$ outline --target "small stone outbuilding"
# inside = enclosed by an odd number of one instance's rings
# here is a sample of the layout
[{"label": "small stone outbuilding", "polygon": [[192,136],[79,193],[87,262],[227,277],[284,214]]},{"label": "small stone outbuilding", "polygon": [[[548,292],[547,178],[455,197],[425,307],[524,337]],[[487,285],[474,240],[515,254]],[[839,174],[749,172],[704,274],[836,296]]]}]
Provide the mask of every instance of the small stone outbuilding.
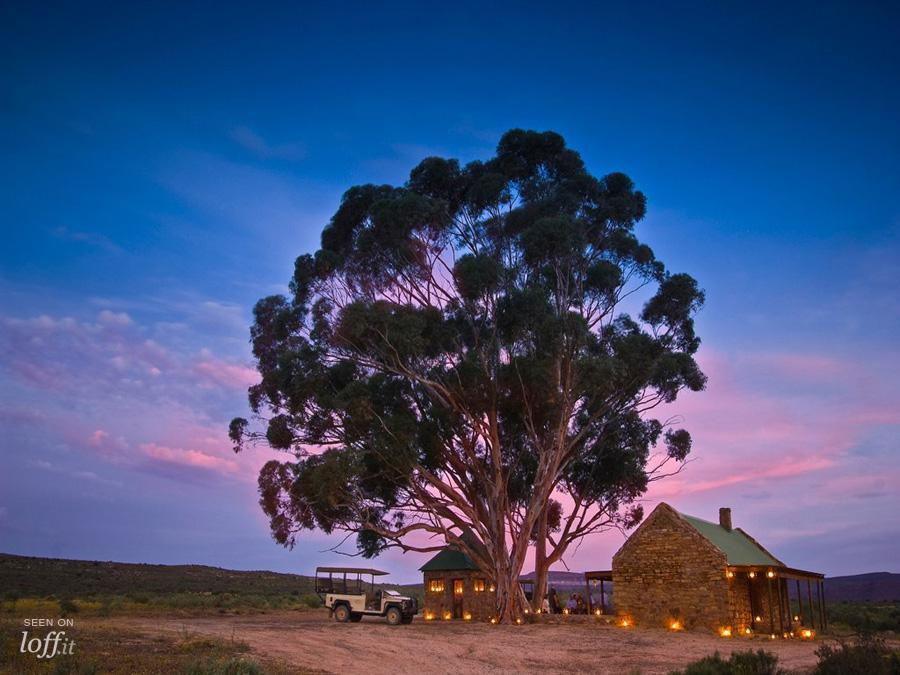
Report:
[{"label": "small stone outbuilding", "polygon": [[452,546],[448,546],[437,554],[420,568],[424,576],[424,606],[423,615],[426,620],[464,620],[487,621],[494,615],[496,608],[496,597],[495,588],[486,576],[471,559],[460,550]]},{"label": "small stone outbuilding", "polygon": [[706,628],[730,635],[761,633],[781,636],[805,629],[825,630],[823,574],[788,567],[740,528],[732,528],[730,508],[720,509],[719,524],[680,513],[667,504],[661,502],[613,556],[612,574],[615,610],[638,625],[685,628]]}]

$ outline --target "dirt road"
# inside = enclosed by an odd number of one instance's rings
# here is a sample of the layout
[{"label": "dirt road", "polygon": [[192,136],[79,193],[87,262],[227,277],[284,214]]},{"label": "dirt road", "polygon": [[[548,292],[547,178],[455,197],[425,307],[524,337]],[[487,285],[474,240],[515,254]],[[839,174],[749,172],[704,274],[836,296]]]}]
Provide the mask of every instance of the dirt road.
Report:
[{"label": "dirt road", "polygon": [[637,671],[645,675],[667,672],[717,650],[726,655],[732,651],[763,648],[778,654],[782,667],[804,670],[815,664],[816,643],[757,639],[724,639],[712,635],[633,628],[626,629],[592,623],[557,625],[494,626],[483,624],[425,622],[418,618],[411,626],[388,627],[383,621],[368,618],[357,624],[338,624],[329,620],[325,612],[288,612],[241,616],[217,616],[184,618],[132,617],[115,619],[117,625],[150,634],[178,634],[187,631],[200,635],[240,640],[249,644],[257,655],[279,661],[299,670],[339,673],[520,673],[525,672],[558,673],[583,672],[625,674]]}]

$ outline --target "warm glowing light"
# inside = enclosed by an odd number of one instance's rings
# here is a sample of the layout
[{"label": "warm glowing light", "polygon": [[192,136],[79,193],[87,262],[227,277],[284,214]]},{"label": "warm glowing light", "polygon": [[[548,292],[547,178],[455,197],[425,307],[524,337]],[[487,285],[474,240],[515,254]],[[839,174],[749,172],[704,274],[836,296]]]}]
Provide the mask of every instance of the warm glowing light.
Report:
[{"label": "warm glowing light", "polygon": [[758,622],[757,623],[761,622],[761,617],[757,615],[757,616],[754,617],[754,622]]},{"label": "warm glowing light", "polygon": [[750,635],[752,631],[751,630],[748,626],[744,631],[746,635]]},{"label": "warm glowing light", "polygon": [[628,627],[630,624],[630,622],[628,618],[623,618],[620,625],[623,627]]},{"label": "warm glowing light", "polygon": [[748,573],[749,578],[755,578],[756,574],[756,573],[752,571]]},{"label": "warm glowing light", "polygon": [[542,610],[539,608],[535,610],[536,615],[537,614],[541,614]]},{"label": "warm glowing light", "polygon": [[446,610],[443,614],[443,619],[446,620],[451,620],[452,618],[452,612]]},{"label": "warm glowing light", "polygon": [[519,616],[519,618],[516,618],[516,624],[520,625],[522,624],[522,620]]},{"label": "warm glowing light", "polygon": [[495,617],[491,617],[490,622],[491,624],[495,624],[497,623],[497,619]]},{"label": "warm glowing light", "polygon": [[724,627],[720,629],[720,635],[723,637],[727,638],[732,636],[732,631],[730,627]]},{"label": "warm glowing light", "polygon": [[524,611],[525,614],[529,614],[530,613],[530,609],[529,608],[525,608]]},{"label": "warm glowing light", "polygon": [[682,629],[682,625],[680,621],[676,620],[675,620],[670,623],[670,629],[674,631],[678,631]]},{"label": "warm glowing light", "polygon": [[598,609],[595,610],[594,613],[596,616],[601,616],[602,614],[602,610],[598,608]]},{"label": "warm glowing light", "polygon": [[794,615],[793,620],[795,621],[799,621],[799,617],[798,615]]},{"label": "warm glowing light", "polygon": [[569,613],[568,607],[563,609],[563,614],[568,615]]},{"label": "warm glowing light", "polygon": [[805,629],[801,631],[801,637],[805,639],[810,639],[813,637],[814,633],[811,629]]},{"label": "warm glowing light", "polygon": [[485,579],[475,579],[473,583],[473,588],[475,592],[483,592],[485,589]]},{"label": "warm glowing light", "polygon": [[492,583],[489,587],[489,591],[492,592],[496,591],[495,590],[495,585],[493,584]]},{"label": "warm glowing light", "polygon": [[463,616],[463,619],[467,621],[471,620],[472,618],[472,614],[469,612],[465,612]]},{"label": "warm glowing light", "polygon": [[429,584],[429,592],[444,592],[444,584],[443,580],[437,579],[432,579]]},{"label": "warm glowing light", "polygon": [[426,612],[424,616],[425,620],[427,621],[434,620],[435,616],[436,615],[432,612]]},{"label": "warm glowing light", "polygon": [[734,576],[734,572],[729,570],[728,572],[727,570],[726,576],[729,578],[733,578]]},{"label": "warm glowing light", "polygon": [[771,640],[775,640],[776,639],[776,635],[775,634],[771,634],[770,637]]},{"label": "warm glowing light", "polygon": [[767,573],[767,577],[770,578],[770,579],[775,577],[775,572],[770,570]]}]

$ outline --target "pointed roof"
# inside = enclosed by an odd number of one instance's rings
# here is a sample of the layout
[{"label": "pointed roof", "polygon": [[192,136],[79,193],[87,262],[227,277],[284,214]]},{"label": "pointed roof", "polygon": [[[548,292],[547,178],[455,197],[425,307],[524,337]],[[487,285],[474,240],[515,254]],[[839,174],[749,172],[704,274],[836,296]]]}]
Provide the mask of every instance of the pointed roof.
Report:
[{"label": "pointed roof", "polygon": [[[455,545],[450,544],[438,553],[421,567],[419,571],[479,570],[478,565],[467,555]],[[473,549],[479,554],[485,553],[483,544],[470,530],[466,530],[460,537],[466,545]]]},{"label": "pointed roof", "polygon": [[438,553],[421,567],[419,571],[438,571],[461,570],[479,570],[478,566],[463,552],[453,546],[448,546]]},{"label": "pointed roof", "polygon": [[727,529],[716,523],[711,522],[675,511],[679,516],[689,524],[710,543],[725,554],[728,565],[743,566],[783,566],[785,565],[771,554],[755,540],[740,528]]}]

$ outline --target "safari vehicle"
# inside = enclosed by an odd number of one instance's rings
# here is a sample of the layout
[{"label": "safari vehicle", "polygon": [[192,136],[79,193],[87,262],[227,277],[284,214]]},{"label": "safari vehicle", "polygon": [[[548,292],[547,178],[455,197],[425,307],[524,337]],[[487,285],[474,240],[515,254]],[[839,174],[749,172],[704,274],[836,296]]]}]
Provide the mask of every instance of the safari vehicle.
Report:
[{"label": "safari vehicle", "polygon": [[411,598],[389,589],[375,589],[375,577],[387,575],[387,572],[367,568],[317,567],[315,580],[316,592],[337,622],[359,622],[363,616],[372,616],[385,617],[389,625],[410,624],[418,610],[417,598]]}]

